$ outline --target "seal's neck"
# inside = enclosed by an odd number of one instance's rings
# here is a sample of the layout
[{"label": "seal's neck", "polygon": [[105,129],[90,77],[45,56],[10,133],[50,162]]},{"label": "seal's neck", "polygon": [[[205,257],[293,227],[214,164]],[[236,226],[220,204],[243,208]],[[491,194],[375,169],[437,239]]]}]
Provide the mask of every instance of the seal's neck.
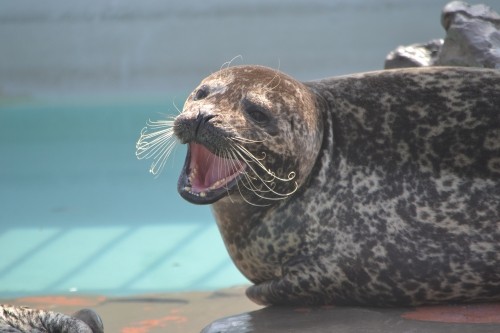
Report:
[{"label": "seal's neck", "polygon": [[240,242],[244,241],[245,235],[251,234],[252,228],[253,230],[272,207],[253,206],[246,202],[240,197],[235,198],[231,197],[225,197],[212,205],[212,209],[218,226],[227,247],[231,243]]},{"label": "seal's neck", "polygon": [[[212,205],[213,211],[221,234],[227,250],[231,258],[240,271],[252,282],[258,283],[275,277],[277,264],[279,260],[280,253],[271,253],[267,252],[267,247],[263,247],[262,242],[267,243],[275,243],[277,238],[281,237],[281,234],[274,234],[273,232],[276,228],[273,224],[272,214],[278,210],[280,206],[286,204],[287,199],[284,200],[267,207],[257,206],[253,206],[239,198],[231,200],[227,197],[218,201]],[[285,252],[289,250],[288,248],[282,248]]]}]

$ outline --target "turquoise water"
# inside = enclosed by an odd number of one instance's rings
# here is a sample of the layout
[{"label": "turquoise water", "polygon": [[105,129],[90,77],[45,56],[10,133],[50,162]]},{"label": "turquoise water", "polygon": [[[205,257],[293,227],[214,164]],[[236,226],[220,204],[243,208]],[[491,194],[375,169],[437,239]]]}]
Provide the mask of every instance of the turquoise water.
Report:
[{"label": "turquoise water", "polygon": [[172,291],[211,289],[246,283],[245,279],[233,265],[227,254],[208,206],[192,206],[180,198],[176,191],[177,177],[184,159],[185,148],[179,145],[160,177],[156,178],[149,173],[149,161],[137,161],[135,154],[135,143],[148,118],[159,119],[176,110],[171,101],[181,106],[185,96],[136,100],[122,98],[102,100],[68,99],[61,101],[2,101],[0,108],[0,297],[34,294],[65,293],[97,293],[111,295]]}]

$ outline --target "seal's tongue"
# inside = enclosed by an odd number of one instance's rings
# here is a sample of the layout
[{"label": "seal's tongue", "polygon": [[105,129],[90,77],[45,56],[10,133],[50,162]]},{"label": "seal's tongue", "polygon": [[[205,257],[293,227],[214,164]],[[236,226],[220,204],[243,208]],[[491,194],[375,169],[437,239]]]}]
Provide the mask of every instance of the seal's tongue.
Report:
[{"label": "seal's tongue", "polygon": [[189,179],[192,188],[192,192],[204,192],[208,190],[213,190],[222,187],[239,175],[240,171],[245,167],[239,160],[221,158],[211,152],[201,144],[194,143],[190,143],[190,162],[189,167],[190,171],[189,175]]}]

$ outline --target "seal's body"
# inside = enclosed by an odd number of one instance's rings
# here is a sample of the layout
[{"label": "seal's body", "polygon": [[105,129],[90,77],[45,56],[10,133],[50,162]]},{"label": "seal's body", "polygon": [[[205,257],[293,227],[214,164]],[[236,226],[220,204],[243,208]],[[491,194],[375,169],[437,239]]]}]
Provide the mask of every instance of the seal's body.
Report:
[{"label": "seal's body", "polygon": [[242,66],[225,69],[206,78],[187,100],[183,111],[175,120],[173,129],[180,142],[189,144],[188,155],[179,182],[179,192],[186,199],[197,204],[212,203],[215,216],[228,251],[240,271],[255,284],[246,291],[252,300],[262,304],[327,304],[410,305],[451,302],[471,302],[500,300],[500,71],[454,68],[402,69],[369,73],[301,83],[278,71],[258,66]]},{"label": "seal's body", "polygon": [[0,304],[0,332],[9,333],[45,333],[60,332],[83,333],[104,333],[104,327],[100,316],[94,311],[90,309],[83,309],[78,311],[71,316],[55,312],[16,306],[5,304]]}]

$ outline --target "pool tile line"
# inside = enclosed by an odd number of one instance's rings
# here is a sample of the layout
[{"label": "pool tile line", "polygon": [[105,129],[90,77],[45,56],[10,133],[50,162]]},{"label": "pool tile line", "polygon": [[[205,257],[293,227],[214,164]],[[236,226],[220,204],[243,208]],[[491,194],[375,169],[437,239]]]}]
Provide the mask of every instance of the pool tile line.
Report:
[{"label": "pool tile line", "polygon": [[48,292],[55,289],[80,272],[93,262],[98,258],[109,252],[119,244],[123,242],[137,231],[139,227],[131,227],[126,230],[120,234],[114,237],[105,244],[88,255],[88,258],[80,262],[79,265],[49,285],[45,287],[45,291]]},{"label": "pool tile line", "polygon": [[39,252],[49,245],[57,240],[62,238],[64,235],[69,233],[70,229],[60,229],[60,230],[26,252],[20,258],[9,264],[7,266],[0,270],[0,278],[2,277],[10,271],[20,266],[25,262],[30,259]]},{"label": "pool tile line", "polygon": [[165,263],[168,259],[172,257],[177,253],[184,248],[197,237],[209,228],[210,224],[202,224],[184,237],[180,239],[176,242],[176,245],[170,248],[162,254],[158,255],[158,259],[157,259],[150,264],[141,271],[136,274],[120,286],[119,289],[130,289],[132,285],[147,275],[153,270]]},{"label": "pool tile line", "polygon": [[225,268],[226,266],[230,265],[234,265],[232,261],[227,258],[222,260],[209,271],[202,275],[197,279],[192,282],[188,288],[190,290],[197,290],[198,286],[204,282],[209,279],[217,273]]}]

